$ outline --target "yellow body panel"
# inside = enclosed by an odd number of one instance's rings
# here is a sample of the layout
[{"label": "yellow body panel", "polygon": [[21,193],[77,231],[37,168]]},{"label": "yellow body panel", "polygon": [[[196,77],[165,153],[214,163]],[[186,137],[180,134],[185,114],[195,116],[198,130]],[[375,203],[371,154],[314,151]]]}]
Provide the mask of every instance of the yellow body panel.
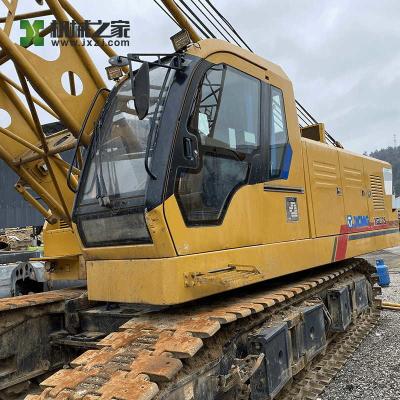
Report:
[{"label": "yellow body panel", "polygon": [[46,262],[47,275],[49,280],[86,280],[86,274],[85,263],[82,257],[82,252],[80,243],[76,232],[73,227],[63,227],[58,223],[53,225],[46,222],[43,231],[44,254],[41,260]]},{"label": "yellow body panel", "polygon": [[63,228],[58,225],[51,225],[46,223],[44,227],[43,235],[44,247],[44,257],[60,257],[81,254],[81,249],[79,241],[78,241],[76,232],[71,227],[67,227]]},{"label": "yellow body panel", "polygon": [[324,143],[304,139],[306,142],[306,146],[310,179],[310,193],[312,200],[316,232],[316,236],[325,236],[334,234],[339,232],[338,227],[344,223],[343,217],[344,211],[343,196],[341,192],[341,179],[338,155],[336,148],[328,146]]},{"label": "yellow body panel", "polygon": [[[298,223],[287,223],[286,216],[286,209],[283,207],[287,193],[264,192],[264,183],[243,187],[237,191],[229,205],[223,224],[216,226],[189,227],[185,225],[181,212],[174,196],[170,197],[165,203],[165,210],[170,226],[173,222],[172,236],[179,255],[183,255],[228,249],[301,239],[309,236],[308,218],[304,218]],[[306,216],[307,205],[305,195],[295,195],[298,199],[299,212]],[[275,226],[282,229],[270,229]]]},{"label": "yellow body panel", "polygon": [[[325,237],[323,238],[301,240],[256,246],[163,259],[127,260],[113,260],[91,261],[87,262],[88,286],[88,295],[91,300],[157,304],[178,304],[265,280],[289,274],[332,262],[335,237]],[[399,241],[398,232],[386,235],[379,236],[358,240],[351,240],[347,249],[347,256],[351,257],[369,252],[377,248],[393,247]],[[230,265],[254,266],[259,273],[245,275],[238,272],[228,280],[224,280],[224,273],[217,274],[213,280],[193,284],[190,278],[192,274],[206,274],[221,268],[225,268]]]},{"label": "yellow body panel", "polygon": [[364,171],[364,167],[363,158],[342,150],[338,150],[341,177],[342,183],[341,182],[344,204],[345,215],[369,215],[366,179]]}]

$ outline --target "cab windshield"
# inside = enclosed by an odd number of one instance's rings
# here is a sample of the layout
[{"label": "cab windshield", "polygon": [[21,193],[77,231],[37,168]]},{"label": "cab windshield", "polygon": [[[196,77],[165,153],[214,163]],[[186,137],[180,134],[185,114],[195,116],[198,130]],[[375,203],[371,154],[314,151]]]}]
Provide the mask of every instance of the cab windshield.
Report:
[{"label": "cab windshield", "polygon": [[83,190],[82,199],[82,204],[95,203],[112,207],[114,202],[121,206],[120,199],[131,200],[143,198],[148,175],[145,169],[146,148],[150,145],[149,152],[150,160],[155,141],[148,143],[150,132],[155,140],[160,120],[169,87],[169,69],[157,67],[150,70],[150,106],[148,116],[142,120],[138,119],[132,97],[131,80],[127,79],[121,86],[104,113],[104,119],[100,121],[92,146],[89,159],[90,167]]},{"label": "cab windshield", "polygon": [[75,211],[75,215],[81,235],[86,246],[91,246],[125,242],[146,241],[150,240],[144,219],[145,190],[149,175],[145,167],[145,159],[151,168],[151,157],[157,142],[158,129],[172,79],[173,73],[170,69],[162,67],[155,67],[150,69],[150,105],[147,117],[139,121],[133,100],[131,85],[131,79],[127,79],[116,89],[111,93],[96,127],[94,135],[81,180]]}]

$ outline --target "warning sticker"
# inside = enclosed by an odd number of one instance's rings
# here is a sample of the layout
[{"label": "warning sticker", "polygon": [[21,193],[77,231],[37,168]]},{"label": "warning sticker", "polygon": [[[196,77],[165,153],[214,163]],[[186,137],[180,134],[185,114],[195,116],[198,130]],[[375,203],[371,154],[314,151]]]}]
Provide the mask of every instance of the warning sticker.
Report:
[{"label": "warning sticker", "polygon": [[286,197],[286,207],[287,221],[290,222],[295,222],[299,221],[299,212],[298,208],[297,199],[296,197]]}]

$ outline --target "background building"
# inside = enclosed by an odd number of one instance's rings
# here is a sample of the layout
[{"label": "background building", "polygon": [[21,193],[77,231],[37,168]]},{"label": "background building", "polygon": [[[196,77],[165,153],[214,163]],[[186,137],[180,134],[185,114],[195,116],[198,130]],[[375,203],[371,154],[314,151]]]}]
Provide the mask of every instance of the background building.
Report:
[{"label": "background building", "polygon": [[6,228],[30,226],[39,226],[44,224],[44,217],[26,201],[23,198],[14,188],[14,186],[17,182],[19,178],[3,161],[0,161],[0,229]]}]

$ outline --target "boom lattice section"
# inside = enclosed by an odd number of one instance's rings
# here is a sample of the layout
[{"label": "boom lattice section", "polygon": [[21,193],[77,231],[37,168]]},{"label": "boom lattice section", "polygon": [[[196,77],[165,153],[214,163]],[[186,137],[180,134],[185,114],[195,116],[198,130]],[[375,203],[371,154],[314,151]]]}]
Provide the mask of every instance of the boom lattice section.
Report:
[{"label": "boom lattice section", "polygon": [[[12,37],[20,27],[33,27],[38,18],[45,18],[48,26],[41,30],[39,35],[44,38],[50,34],[55,23],[68,23],[72,18],[77,25],[84,26],[86,20],[65,0],[25,0],[19,4],[18,0],[1,0],[0,11],[4,11],[5,17],[1,18],[0,41],[0,109],[8,114],[9,122],[1,121],[0,132],[0,157],[21,177],[15,188],[34,206],[53,224],[60,220],[70,225],[74,192],[68,187],[66,179],[70,166],[61,154],[74,148],[87,112],[96,94],[106,86],[101,76],[79,38],[72,36],[64,39],[64,45],[58,47],[60,54],[56,60],[49,61],[37,54],[40,49],[47,51],[44,47],[37,47],[35,42],[38,38],[28,36],[19,44],[13,42]],[[82,147],[89,143],[91,133],[106,98],[105,91],[98,97],[81,138]],[[85,28],[87,32],[108,57],[116,55],[114,51],[94,35],[94,30]],[[82,164],[81,148],[78,153],[78,165],[72,169],[70,184],[72,188],[76,187]],[[68,78],[69,86],[68,90],[64,89],[62,80],[63,76]],[[24,11],[29,7],[29,11],[18,15],[19,7],[24,7]],[[78,92],[79,79],[82,85],[82,93]],[[52,124],[45,125],[49,121],[56,121]]]}]

